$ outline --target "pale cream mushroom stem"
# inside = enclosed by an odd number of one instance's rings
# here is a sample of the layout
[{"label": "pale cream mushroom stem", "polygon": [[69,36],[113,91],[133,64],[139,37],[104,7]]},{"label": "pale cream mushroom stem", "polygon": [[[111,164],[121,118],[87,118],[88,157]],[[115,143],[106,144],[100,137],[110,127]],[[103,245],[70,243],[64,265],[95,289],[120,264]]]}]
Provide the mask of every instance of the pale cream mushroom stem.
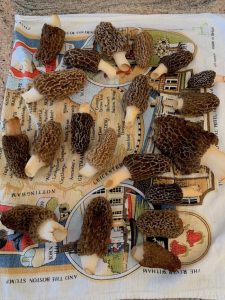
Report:
[{"label": "pale cream mushroom stem", "polygon": [[79,170],[79,174],[85,177],[89,178],[94,176],[98,171],[95,167],[91,165],[87,162],[86,162],[84,166]]},{"label": "pale cream mushroom stem", "polygon": [[38,90],[34,87],[31,88],[31,89],[26,92],[25,92],[22,94],[21,95],[23,99],[24,99],[26,103],[30,103],[38,101],[44,98],[44,95],[40,94]]},{"label": "pale cream mushroom stem", "polygon": [[113,57],[116,63],[116,64],[121,71],[126,72],[130,70],[130,64],[127,59],[125,55],[127,53],[124,51],[120,51],[122,52],[117,52],[113,53]]},{"label": "pale cream mushroom stem", "polygon": [[87,274],[91,275],[95,275],[96,271],[96,269],[98,262],[100,258],[95,254],[91,254],[93,255],[84,255],[80,256],[82,267]]},{"label": "pale cream mushroom stem", "polygon": [[61,28],[61,23],[60,19],[58,15],[52,15],[51,18],[49,26],[50,24],[51,26]]},{"label": "pale cream mushroom stem", "polygon": [[98,66],[98,70],[102,71],[107,75],[109,79],[114,79],[117,75],[117,73],[116,68],[111,65],[107,62],[102,59],[101,59]]},{"label": "pale cream mushroom stem", "polygon": [[34,154],[36,155],[33,154],[27,163],[25,167],[25,173],[28,177],[33,178],[39,170],[41,168],[47,165],[40,159],[38,155]]},{"label": "pale cream mushroom stem", "polygon": [[158,67],[150,74],[151,79],[156,80],[159,78],[160,78],[160,76],[167,73],[168,71],[168,69],[164,64],[160,63]]},{"label": "pale cream mushroom stem", "polygon": [[138,107],[134,106],[127,106],[126,111],[125,123],[125,127],[129,129],[129,128],[133,128],[136,119],[138,114],[140,114],[140,109]]},{"label": "pale cream mushroom stem", "polygon": [[46,240],[52,242],[60,242],[66,238],[67,234],[67,229],[57,222],[51,219],[48,219],[40,225],[38,229],[38,233],[41,239]]}]

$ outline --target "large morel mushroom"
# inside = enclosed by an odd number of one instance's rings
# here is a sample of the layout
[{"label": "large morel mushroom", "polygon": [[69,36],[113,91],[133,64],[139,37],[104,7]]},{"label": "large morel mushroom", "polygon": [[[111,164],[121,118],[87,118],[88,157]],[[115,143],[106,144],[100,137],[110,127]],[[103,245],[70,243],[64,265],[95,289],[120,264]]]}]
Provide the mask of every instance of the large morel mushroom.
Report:
[{"label": "large morel mushroom", "polygon": [[191,77],[188,82],[188,88],[196,89],[205,88],[209,88],[213,86],[216,82],[225,82],[225,76],[220,75],[216,75],[216,72],[212,70],[207,70],[196,74]]},{"label": "large morel mushroom", "polygon": [[150,61],[153,54],[154,53],[153,40],[152,36],[146,31],[144,31],[140,33],[135,37],[133,45],[133,49],[135,60],[138,66],[142,68],[144,68],[150,66]]}]

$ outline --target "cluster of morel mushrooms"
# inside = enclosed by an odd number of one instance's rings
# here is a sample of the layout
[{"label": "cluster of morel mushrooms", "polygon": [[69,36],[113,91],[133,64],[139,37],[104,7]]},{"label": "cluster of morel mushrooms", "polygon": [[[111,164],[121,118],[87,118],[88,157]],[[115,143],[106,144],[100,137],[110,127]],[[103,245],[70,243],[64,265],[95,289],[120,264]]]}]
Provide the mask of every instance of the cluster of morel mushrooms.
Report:
[{"label": "cluster of morel mushrooms", "polygon": [[[106,189],[112,189],[127,179],[131,179],[144,188],[145,200],[155,204],[177,204],[181,203],[183,196],[191,192],[189,188],[181,188],[176,184],[168,184],[152,185],[146,180],[169,171],[173,163],[183,175],[198,171],[201,166],[205,166],[211,170],[216,178],[222,182],[225,178],[225,154],[219,151],[217,147],[218,139],[216,135],[203,129],[200,125],[175,116],[160,116],[154,120],[154,141],[161,154],[130,154],[123,159],[121,166],[111,175],[107,177],[103,184]],[[94,31],[95,39],[104,55],[114,59],[116,66],[109,64],[96,50],[72,49],[66,52],[64,56],[64,63],[69,69],[41,74],[34,79],[32,89],[22,94],[23,99],[28,103],[45,99],[61,99],[81,90],[86,84],[86,70],[96,73],[101,70],[111,79],[116,77],[119,71],[125,72],[131,68],[126,54],[130,46],[125,36],[109,22],[101,22]],[[27,135],[21,132],[20,121],[17,117],[6,121],[6,132],[2,139],[4,152],[8,165],[13,174],[19,178],[34,177],[40,168],[49,166],[53,161],[56,153],[62,142],[62,128],[60,123],[49,121],[42,126],[33,147],[31,156],[29,142]],[[106,198],[96,197],[89,204],[86,210],[79,240],[64,246],[64,251],[71,251],[76,253],[81,257],[82,267],[88,274],[95,274],[98,260],[107,254],[111,230],[113,223],[111,206]],[[114,153],[117,142],[117,134],[113,128],[106,129],[99,143],[89,147],[91,129],[94,124],[89,104],[84,103],[80,105],[79,112],[72,115],[71,122],[71,145],[73,153],[85,154],[85,164],[80,170],[81,175],[89,178],[106,169]],[[54,213],[45,208],[28,205],[21,205],[3,213],[0,221],[9,228],[24,233],[29,233],[34,242],[41,242],[45,241],[60,242],[67,236],[67,230],[58,223]],[[163,104],[173,106],[177,114],[192,116],[200,116],[213,110],[219,105],[219,99],[211,93],[201,93],[193,89],[209,88],[219,81],[223,81],[223,76],[217,76],[214,71],[204,71],[192,76],[188,82],[188,89],[180,94],[180,98],[169,102],[165,100]],[[137,227],[145,236],[154,237],[177,238],[183,231],[183,224],[176,210],[148,210],[137,219]],[[123,96],[122,103],[125,113],[125,125],[128,130],[132,130],[137,116],[144,113],[148,106],[149,100],[149,90],[148,77],[144,75],[137,75]],[[132,252],[133,257],[144,267],[155,267],[175,271],[181,267],[181,263],[178,257],[171,252],[156,243],[146,241],[144,244],[133,247]],[[39,47],[36,57],[41,63],[46,64],[52,61],[60,52],[64,43],[65,33],[60,27],[60,22],[57,16],[53,16],[51,25],[44,24]],[[162,57],[158,67],[150,74],[151,80],[157,80],[163,74],[173,74],[185,67],[194,59],[191,52],[180,49],[177,53]],[[150,59],[153,53],[153,40],[150,34],[144,31],[137,34],[132,46],[136,64],[142,68],[149,66]]]}]

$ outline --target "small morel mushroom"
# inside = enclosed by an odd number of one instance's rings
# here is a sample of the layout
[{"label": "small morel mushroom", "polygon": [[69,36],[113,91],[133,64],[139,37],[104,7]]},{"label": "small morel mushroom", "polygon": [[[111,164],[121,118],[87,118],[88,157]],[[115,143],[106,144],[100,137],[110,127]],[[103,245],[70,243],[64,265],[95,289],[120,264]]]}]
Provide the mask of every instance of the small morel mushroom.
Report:
[{"label": "small morel mushroom", "polygon": [[175,100],[165,100],[163,101],[163,105],[170,106],[174,108],[176,113],[182,114],[183,115],[196,116],[200,116],[213,110],[219,105],[219,98],[215,95],[211,93],[189,92],[185,92],[181,93],[179,98]]},{"label": "small morel mushroom", "polygon": [[16,177],[22,178],[26,178],[25,169],[26,164],[28,161],[30,157],[29,150],[29,140],[26,134],[22,134],[21,129],[20,122],[19,118],[15,117],[7,121],[5,127],[6,125],[6,133],[2,138],[2,143],[4,154],[10,170]]},{"label": "small morel mushroom", "polygon": [[89,147],[90,139],[90,131],[94,124],[94,120],[90,114],[90,105],[87,103],[83,103],[85,104],[81,104],[79,108],[79,112],[72,115],[71,124],[71,137],[72,151],[73,153],[84,154],[88,148]]},{"label": "small morel mushroom", "polygon": [[91,50],[77,49],[76,48],[67,51],[64,56],[64,62],[67,66],[72,67],[76,67],[81,69],[90,71],[96,74],[99,70],[104,72],[109,77],[107,78],[112,79],[116,77],[116,68],[115,68],[101,58],[100,54],[96,51],[95,50]]},{"label": "small morel mushroom", "polygon": [[170,55],[165,56],[160,59],[160,63],[158,67],[151,73],[150,77],[154,80],[158,79],[161,75],[168,73],[169,74],[174,74],[181,69],[187,66],[193,59],[193,55],[190,51],[186,51],[181,49],[177,52]]},{"label": "small morel mushroom", "polygon": [[123,180],[131,179],[135,181],[139,181],[160,175],[170,170],[171,161],[163,155],[159,154],[130,154],[124,158],[123,163],[122,161],[123,166],[119,169],[115,171],[112,175],[108,176],[103,184],[107,189],[111,189],[115,187],[120,184]]},{"label": "small morel mushroom", "polygon": [[123,105],[126,110],[125,125],[128,128],[132,128],[136,119],[137,115],[144,112],[147,108],[148,107],[149,89],[148,80],[146,76],[144,75],[139,75],[134,78],[134,79],[129,87],[129,89],[124,93],[122,101],[123,101]]},{"label": "small morel mushroom", "polygon": [[81,234],[77,244],[77,253],[81,258],[82,266],[86,273],[91,274],[95,274],[95,270],[99,259],[106,255],[108,251],[108,246],[110,242],[110,238],[113,221],[112,216],[112,210],[109,201],[103,197],[95,197],[89,204],[85,212],[83,223],[81,230]]},{"label": "small morel mushroom", "polygon": [[196,74],[191,77],[188,82],[188,88],[198,89],[203,88],[209,88],[213,86],[215,82],[225,82],[225,76],[220,75],[216,75],[216,72],[211,70],[207,70]]},{"label": "small morel mushroom", "polygon": [[145,212],[138,217],[137,222],[137,226],[140,231],[140,232],[149,237],[156,237],[175,238],[182,234],[184,229],[183,228],[183,223],[181,219],[179,217],[177,211],[167,209],[169,210],[150,210]]},{"label": "small morel mushroom", "polygon": [[28,177],[34,177],[38,170],[43,167],[48,166],[53,162],[55,155],[60,146],[62,137],[62,129],[61,124],[53,121],[48,121],[42,126],[36,141],[35,142],[33,146],[33,153],[25,168],[25,172]]},{"label": "small morel mushroom", "polygon": [[144,244],[137,246],[135,246],[132,250],[132,255],[134,258],[141,266],[151,268],[159,268],[163,269],[168,270],[171,272],[175,272],[179,269],[181,268],[181,262],[178,257],[171,252],[159,245],[159,244],[151,242],[144,242]]},{"label": "small morel mushroom", "polygon": [[57,218],[55,214],[51,210],[41,207],[30,205],[19,205],[7,211],[2,213],[1,218],[1,223],[8,228],[18,232],[25,233],[29,234],[31,238],[35,243],[39,243],[47,241],[52,242],[60,242],[65,238],[67,234],[67,230],[61,225],[57,222]]},{"label": "small morel mushroom", "polygon": [[95,175],[96,173],[104,170],[107,168],[110,161],[111,160],[115,150],[117,143],[117,135],[114,129],[110,128],[109,128],[107,129],[106,129],[102,137],[100,142],[95,145],[86,152],[86,162],[84,166],[80,169],[79,174],[86,177],[91,177]]},{"label": "small morel mushroom", "polygon": [[134,40],[133,49],[135,60],[138,66],[142,68],[148,67],[150,65],[150,61],[153,54],[154,53],[153,40],[152,36],[147,31],[143,31],[136,36]]},{"label": "small morel mushroom", "polygon": [[27,103],[38,101],[44,98],[53,99],[62,99],[72,94],[81,90],[84,86],[86,82],[86,75],[84,71],[77,69],[72,69],[70,70],[56,71],[48,73],[41,74],[36,77],[33,82],[34,85],[35,86],[28,91],[22,94],[22,96]]},{"label": "small morel mushroom", "polygon": [[51,25],[47,24],[44,24],[42,28],[42,32],[40,41],[40,45],[37,52],[36,57],[44,65],[49,63],[54,59],[55,59],[62,49],[65,37],[65,31],[60,28],[61,24],[60,23],[59,17],[56,15],[52,15]]},{"label": "small morel mushroom", "polygon": [[159,117],[155,120],[154,135],[154,140],[156,145],[161,152],[172,160],[182,174],[189,174],[194,172],[198,172],[201,165],[209,168],[219,180],[223,181],[225,178],[225,154],[217,149],[216,145],[218,142],[217,136],[213,133],[203,130],[201,126],[195,123],[177,117],[167,116],[165,117]]},{"label": "small morel mushroom", "polygon": [[113,57],[116,63],[116,64],[120,70],[125,72],[129,70],[130,69],[130,65],[125,55],[129,47],[129,45],[126,37],[121,34],[110,22],[100,22],[100,24],[96,27],[95,32],[95,39],[100,46],[104,54],[105,54],[109,57]]}]

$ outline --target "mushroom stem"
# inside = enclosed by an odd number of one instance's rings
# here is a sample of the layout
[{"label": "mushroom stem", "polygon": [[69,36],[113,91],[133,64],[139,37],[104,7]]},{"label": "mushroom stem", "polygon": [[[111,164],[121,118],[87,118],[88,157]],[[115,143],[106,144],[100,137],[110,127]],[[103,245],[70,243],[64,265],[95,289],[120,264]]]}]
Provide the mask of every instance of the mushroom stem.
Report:
[{"label": "mushroom stem", "polygon": [[102,71],[107,75],[109,79],[112,79],[116,77],[117,76],[116,71],[116,69],[108,63],[102,59],[101,59],[98,66],[98,70]]},{"label": "mushroom stem", "polygon": [[61,28],[61,24],[60,19],[58,15],[52,15],[51,17],[51,21],[49,25],[52,25],[50,26]]},{"label": "mushroom stem", "polygon": [[142,261],[144,257],[144,248],[143,243],[142,245],[136,246],[132,248],[131,253],[134,259],[138,262]]},{"label": "mushroom stem", "polygon": [[95,175],[98,171],[98,170],[87,162],[86,162],[84,166],[79,170],[79,174],[86,177],[91,177]]},{"label": "mushroom stem", "polygon": [[34,88],[32,88],[28,91],[20,95],[22,96],[22,97],[25,101],[27,103],[35,102],[40,100],[45,97],[43,95],[39,93],[37,89],[33,87]]},{"label": "mushroom stem", "polygon": [[155,80],[157,79],[162,75],[168,72],[168,69],[164,64],[160,63],[158,67],[152,72],[150,76],[151,78],[151,79]]},{"label": "mushroom stem", "polygon": [[199,186],[195,185],[197,186],[192,186],[184,187],[180,188],[182,189],[183,197],[192,197],[201,196],[202,194],[202,192]]},{"label": "mushroom stem", "polygon": [[82,267],[86,273],[90,275],[94,275],[96,271],[97,264],[100,258],[95,254],[91,254],[93,255],[86,255],[80,256]]},{"label": "mushroom stem", "polygon": [[132,128],[134,125],[135,119],[136,121],[137,116],[140,112],[140,109],[138,107],[134,106],[127,106],[126,110],[125,125],[128,128]]},{"label": "mushroom stem", "polygon": [[209,168],[213,173],[218,180],[225,183],[225,153],[224,153],[217,149],[218,148],[214,145],[211,145],[202,157],[201,160],[201,165],[203,165]]},{"label": "mushroom stem", "polygon": [[123,181],[128,179],[131,178],[131,175],[127,167],[123,166],[121,168],[116,171],[105,180],[103,184],[106,189],[111,189],[117,186]]},{"label": "mushroom stem", "polygon": [[29,177],[34,177],[36,173],[37,173],[39,169],[47,165],[43,162],[43,161],[39,159],[38,155],[32,155],[28,162],[27,163],[25,167],[25,174]]},{"label": "mushroom stem", "polygon": [[117,52],[113,54],[113,57],[116,63],[116,64],[121,71],[125,72],[129,71],[130,67],[130,65],[128,61],[125,56],[126,52],[124,51],[120,52]]},{"label": "mushroom stem", "polygon": [[22,133],[21,130],[20,121],[18,117],[14,117],[14,118],[9,119],[6,123],[5,127],[6,135],[10,136],[14,136],[19,135]]},{"label": "mushroom stem", "polygon": [[225,76],[221,75],[216,75],[214,80],[214,84],[216,82],[225,82]]},{"label": "mushroom stem", "polygon": [[163,101],[163,105],[166,106],[174,108],[175,110],[179,110],[182,109],[183,105],[183,99],[181,98],[177,98],[179,99],[167,99]]},{"label": "mushroom stem", "polygon": [[90,113],[90,104],[88,103],[82,103],[79,108],[79,113]]},{"label": "mushroom stem", "polygon": [[57,222],[51,219],[49,219],[42,223],[38,229],[38,233],[41,239],[49,241],[54,242],[60,242],[65,239],[65,238],[67,235],[67,229]]}]

